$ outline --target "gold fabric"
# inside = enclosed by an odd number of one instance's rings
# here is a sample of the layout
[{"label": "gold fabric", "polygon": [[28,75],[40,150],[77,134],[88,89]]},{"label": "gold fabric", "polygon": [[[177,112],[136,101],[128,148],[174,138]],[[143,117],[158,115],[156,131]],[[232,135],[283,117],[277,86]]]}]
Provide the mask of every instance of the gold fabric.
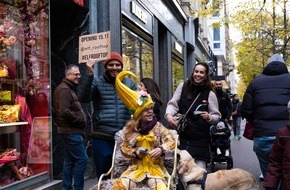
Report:
[{"label": "gold fabric", "polygon": [[[122,184],[126,186],[130,183],[127,182],[130,181],[137,184],[141,182],[145,179],[151,181],[151,179],[160,179],[158,180],[153,180],[156,181],[155,189],[162,189],[166,188],[166,176],[168,176],[168,173],[165,168],[163,162],[163,157],[157,158],[151,158],[150,154],[146,155],[143,159],[135,158],[134,153],[139,147],[143,147],[148,149],[150,151],[156,148],[161,147],[165,154],[172,153],[174,149],[174,138],[169,130],[162,125],[158,122],[151,130],[148,135],[142,135],[137,132],[131,134],[124,139],[121,145],[121,149],[122,153],[125,157],[132,158],[132,165],[119,177],[128,183]],[[119,182],[122,180],[118,180]]]}]

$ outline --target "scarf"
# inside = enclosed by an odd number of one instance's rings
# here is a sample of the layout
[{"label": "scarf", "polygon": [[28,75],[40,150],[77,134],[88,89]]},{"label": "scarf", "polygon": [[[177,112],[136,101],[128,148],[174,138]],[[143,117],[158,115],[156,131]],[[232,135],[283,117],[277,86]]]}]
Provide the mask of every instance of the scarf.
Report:
[{"label": "scarf", "polygon": [[138,129],[137,129],[140,134],[144,135],[148,134],[151,129],[156,125],[157,121],[156,117],[154,115],[153,120],[146,124],[142,126],[140,124],[138,127]]}]

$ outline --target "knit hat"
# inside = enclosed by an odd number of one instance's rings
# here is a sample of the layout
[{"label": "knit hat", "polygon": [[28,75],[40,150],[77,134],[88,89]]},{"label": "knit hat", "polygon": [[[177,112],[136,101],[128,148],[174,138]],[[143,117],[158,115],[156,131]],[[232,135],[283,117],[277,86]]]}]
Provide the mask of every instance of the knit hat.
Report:
[{"label": "knit hat", "polygon": [[147,92],[143,91],[135,91],[131,89],[124,84],[123,85],[122,81],[126,76],[130,76],[135,79],[139,79],[136,75],[129,71],[121,71],[116,77],[115,85],[117,93],[122,101],[128,108],[133,114],[133,119],[137,119],[142,112],[149,106],[153,104],[151,97]]},{"label": "knit hat", "polygon": [[113,60],[115,60],[119,61],[122,65],[123,68],[123,59],[121,55],[119,53],[115,52],[111,52],[111,54],[110,58],[109,58],[106,60],[104,62],[105,66],[104,64],[105,68],[107,64],[108,63]]},{"label": "knit hat", "polygon": [[225,129],[225,125],[223,121],[219,121],[221,122],[218,122],[217,127],[217,129]]},{"label": "knit hat", "polygon": [[286,64],[285,63],[285,62],[282,57],[278,54],[274,54],[268,61],[268,64],[272,62],[278,62]]}]

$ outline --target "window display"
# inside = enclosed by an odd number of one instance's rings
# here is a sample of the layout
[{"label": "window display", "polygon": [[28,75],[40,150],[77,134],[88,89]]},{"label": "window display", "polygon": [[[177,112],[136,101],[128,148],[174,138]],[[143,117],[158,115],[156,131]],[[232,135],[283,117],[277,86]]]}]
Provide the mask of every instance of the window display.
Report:
[{"label": "window display", "polygon": [[[47,121],[49,120],[49,93],[50,89],[48,45],[49,41],[48,24],[48,0],[33,0],[29,1],[23,0],[0,0],[0,189],[8,185],[12,189],[24,188],[41,182],[45,179],[47,182],[51,177],[51,151],[50,136],[51,122],[39,122],[35,128],[34,117],[44,116]],[[34,147],[38,147],[38,155],[34,154],[33,161],[29,160],[29,151]],[[41,135],[35,136],[35,130],[41,130]],[[32,180],[28,183],[24,181],[28,178]],[[40,137],[34,138],[32,142],[31,137]]]}]

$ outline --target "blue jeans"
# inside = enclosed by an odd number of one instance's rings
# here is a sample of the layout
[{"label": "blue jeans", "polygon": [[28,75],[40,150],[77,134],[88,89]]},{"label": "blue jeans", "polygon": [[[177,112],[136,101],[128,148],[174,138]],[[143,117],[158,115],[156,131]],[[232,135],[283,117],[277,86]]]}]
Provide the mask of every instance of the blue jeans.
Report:
[{"label": "blue jeans", "polygon": [[[64,150],[64,156],[63,175],[62,190],[83,190],[84,188],[84,174],[87,166],[88,160],[88,156],[87,156],[85,147],[83,141],[83,137],[79,134],[63,134],[59,136],[61,136],[64,142],[65,149]],[[72,185],[72,181],[74,182]]]},{"label": "blue jeans", "polygon": [[99,138],[94,137],[93,140],[92,144],[93,148],[93,154],[96,170],[96,174],[98,178],[104,173],[108,172],[111,166],[112,160],[113,152],[115,141],[113,140],[111,140]]},{"label": "blue jeans", "polygon": [[253,141],[253,149],[257,156],[261,170],[262,173],[265,178],[267,170],[267,169],[269,162],[269,155],[272,149],[273,144],[276,138],[276,136],[268,136],[266,137],[262,137],[254,138]]},{"label": "blue jeans", "polygon": [[234,133],[234,136],[240,136],[240,129],[241,121],[242,117],[235,117],[234,115],[233,120],[233,127],[234,131],[233,129]]}]

